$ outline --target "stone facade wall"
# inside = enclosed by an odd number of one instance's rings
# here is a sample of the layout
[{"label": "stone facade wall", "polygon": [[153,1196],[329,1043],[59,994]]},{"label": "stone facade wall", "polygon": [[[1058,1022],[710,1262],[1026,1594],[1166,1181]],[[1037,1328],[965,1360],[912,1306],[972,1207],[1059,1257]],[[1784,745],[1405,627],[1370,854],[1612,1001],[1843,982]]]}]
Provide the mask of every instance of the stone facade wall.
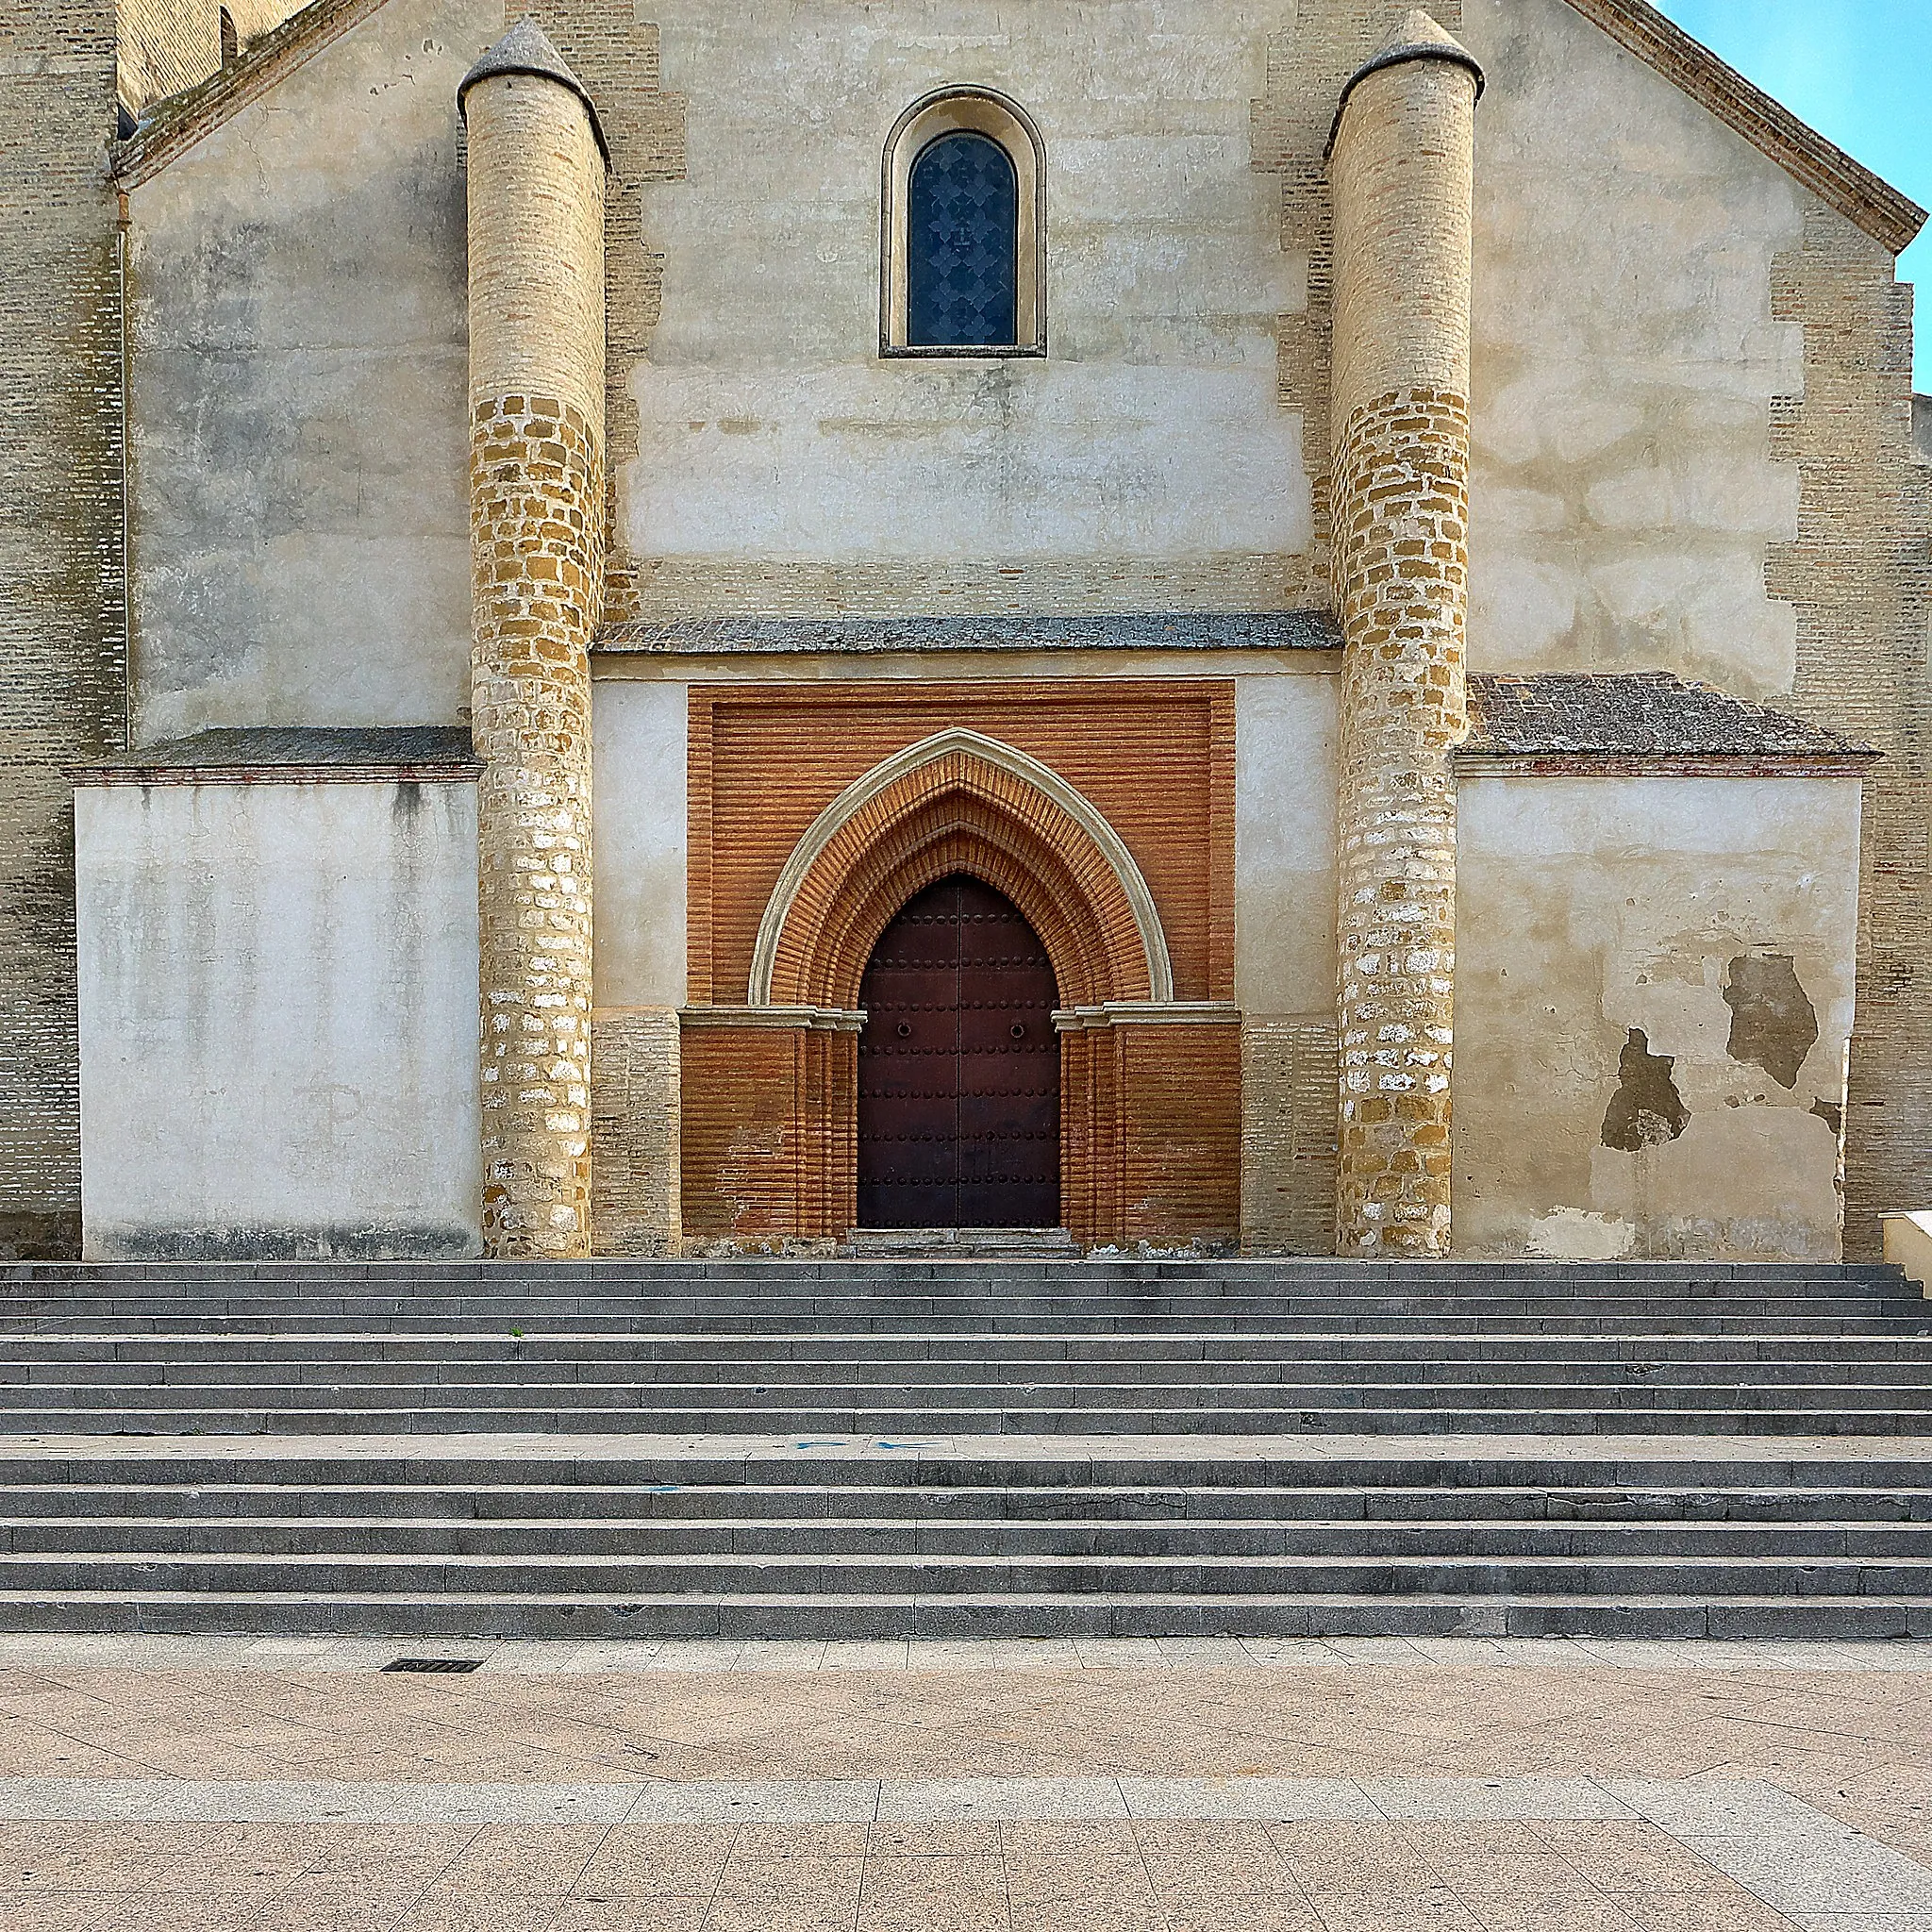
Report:
[{"label": "stone facade wall", "polygon": [[71,1254],[78,1249],[80,1195],[73,799],[63,767],[118,750],[125,733],[125,625],[122,541],[122,285],[115,200],[105,161],[116,117],[116,21],[112,10],[25,6],[9,13],[5,57],[9,108],[0,131],[0,209],[8,242],[0,258],[0,420],[8,478],[0,514],[8,581],[0,607],[0,990],[8,1018],[0,1035],[0,1256]]},{"label": "stone facade wall", "polygon": [[1772,308],[1773,267],[1802,235],[1804,192],[1787,171],[1563,0],[1467,0],[1465,40],[1490,72],[1476,129],[1470,656],[1474,673],[1670,670],[1774,704],[1791,690],[1795,622],[1764,580],[1767,550],[1794,533],[1798,477],[1770,446],[1773,399],[1802,385],[1800,331]]},{"label": "stone facade wall", "polygon": [[223,115],[164,136],[185,143],[129,179],[132,732],[140,743],[215,726],[458,724],[468,711],[471,631],[464,182],[452,138],[454,92],[481,38],[493,32],[501,0],[388,0]]},{"label": "stone facade wall", "polygon": [[[955,0],[910,0],[855,21],[846,0],[757,10],[675,0],[649,9],[659,29],[664,89],[685,102],[685,177],[646,186],[641,218],[662,264],[659,319],[620,379],[638,413],[640,457],[618,475],[618,515],[637,574],[613,580],[613,614],[893,612],[1279,608],[1307,595],[1307,492],[1293,418],[1277,406],[1275,321],[1301,294],[1278,247],[1274,185],[1250,168],[1248,105],[1265,85],[1264,50],[1284,11],[1275,0],[1178,0],[1154,27],[1140,8],[996,9],[968,25]],[[880,163],[893,121],[925,92],[962,81],[999,89],[1037,120],[1048,157],[1048,357],[1031,361],[879,358]]]},{"label": "stone facade wall", "polygon": [[468,90],[470,306],[474,578],[473,736],[485,766],[479,795],[483,1057],[484,1230],[491,1254],[584,1257],[591,1244],[591,794],[589,641],[603,602],[604,489],[603,160],[582,101],[560,83],[518,73],[481,80]]},{"label": "stone facade wall", "polygon": [[1551,1258],[1837,1259],[1846,1050],[1854,1014],[1859,781],[1856,774],[1799,775],[1734,757],[1695,770],[1483,772],[1485,760],[1462,759],[1458,805],[1458,944],[1457,979],[1456,1229],[1457,1251],[1483,1256],[1541,1255]]},{"label": "stone facade wall", "polygon": [[1474,75],[1448,58],[1424,58],[1372,73],[1357,84],[1341,115],[1333,159],[1337,278],[1334,358],[1336,582],[1346,649],[1342,690],[1338,867],[1339,1015],[1341,1075],[1337,1208],[1338,1249],[1361,1256],[1446,1254],[1451,1239],[1449,1124],[1456,914],[1454,746],[1465,735],[1464,632],[1467,591],[1469,322]]}]

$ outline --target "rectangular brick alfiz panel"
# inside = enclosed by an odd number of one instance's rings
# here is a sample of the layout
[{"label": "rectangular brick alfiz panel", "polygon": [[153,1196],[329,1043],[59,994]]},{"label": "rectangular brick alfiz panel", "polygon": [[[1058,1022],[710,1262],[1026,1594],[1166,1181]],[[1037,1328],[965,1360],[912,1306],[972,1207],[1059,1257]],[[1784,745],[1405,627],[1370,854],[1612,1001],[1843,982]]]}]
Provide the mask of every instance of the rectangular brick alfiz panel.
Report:
[{"label": "rectangular brick alfiz panel", "polygon": [[[689,980],[683,1051],[683,1209],[687,1237],[764,1244],[840,1236],[856,1214],[857,996],[866,945],[903,896],[895,866],[951,867],[989,877],[1041,924],[1062,985],[1062,1218],[1086,1241],[1230,1242],[1239,1238],[1240,1033],[1233,997],[1233,690],[1225,681],[1068,681],[1050,684],[697,688],[691,695]],[[787,864],[846,791],[923,741],[952,731],[1016,755],[1009,772],[961,750],[924,781],[915,773],[865,807],[798,881]],[[757,984],[759,934],[775,895],[796,889],[795,911],[779,922],[777,980]],[[1145,899],[1137,931],[1105,856],[1111,839]],[[1067,810],[1024,775],[1039,768],[1077,794]],[[1151,919],[1165,951],[1157,968],[1143,940]],[[1079,828],[1084,808],[1103,836]]]}]

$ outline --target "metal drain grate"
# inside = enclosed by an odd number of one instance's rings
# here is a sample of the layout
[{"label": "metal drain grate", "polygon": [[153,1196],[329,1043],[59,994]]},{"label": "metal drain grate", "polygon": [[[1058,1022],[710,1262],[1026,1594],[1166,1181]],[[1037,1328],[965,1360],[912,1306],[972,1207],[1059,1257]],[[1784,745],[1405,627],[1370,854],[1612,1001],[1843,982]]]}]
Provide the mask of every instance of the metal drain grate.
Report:
[{"label": "metal drain grate", "polygon": [[381,1667],[383,1672],[395,1672],[427,1674],[465,1674],[478,1670],[483,1660],[449,1657],[399,1657]]}]

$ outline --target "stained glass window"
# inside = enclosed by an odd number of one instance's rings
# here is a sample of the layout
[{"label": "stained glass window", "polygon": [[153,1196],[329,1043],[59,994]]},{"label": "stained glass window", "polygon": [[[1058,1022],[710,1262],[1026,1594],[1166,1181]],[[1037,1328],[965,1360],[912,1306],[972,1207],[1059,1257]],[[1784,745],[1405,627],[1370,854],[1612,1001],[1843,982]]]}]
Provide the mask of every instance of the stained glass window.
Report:
[{"label": "stained glass window", "polygon": [[941,135],[923,149],[913,161],[908,183],[907,245],[907,342],[914,346],[1013,346],[1017,329],[1018,180],[1011,161],[1001,144],[980,133],[958,131]]}]

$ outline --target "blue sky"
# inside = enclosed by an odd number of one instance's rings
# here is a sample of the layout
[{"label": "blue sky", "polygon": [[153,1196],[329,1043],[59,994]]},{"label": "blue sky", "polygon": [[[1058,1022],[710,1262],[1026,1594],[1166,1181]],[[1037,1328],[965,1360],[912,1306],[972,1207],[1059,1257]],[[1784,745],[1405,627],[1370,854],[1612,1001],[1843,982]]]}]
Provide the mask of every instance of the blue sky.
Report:
[{"label": "blue sky", "polygon": [[[1932,203],[1932,0],[1654,0],[1669,17],[1817,129],[1924,207]],[[1915,389],[1932,393],[1932,228],[1901,258],[1900,277],[1919,284]]]}]

